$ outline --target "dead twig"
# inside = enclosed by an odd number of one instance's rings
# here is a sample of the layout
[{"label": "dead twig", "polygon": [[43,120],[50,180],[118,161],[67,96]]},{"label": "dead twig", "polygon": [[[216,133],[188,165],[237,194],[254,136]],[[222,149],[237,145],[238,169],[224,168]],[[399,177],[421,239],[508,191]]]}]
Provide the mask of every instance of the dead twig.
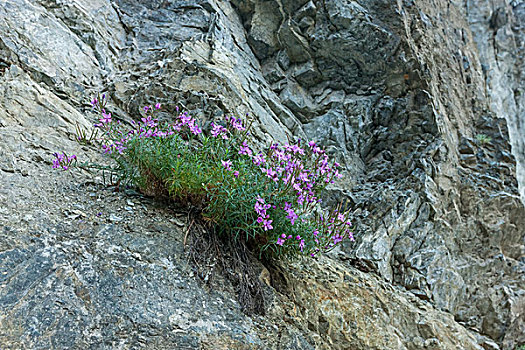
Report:
[{"label": "dead twig", "polygon": [[185,250],[188,235],[192,226],[194,222],[194,219],[192,219],[192,220],[186,231],[183,242],[183,247]]}]

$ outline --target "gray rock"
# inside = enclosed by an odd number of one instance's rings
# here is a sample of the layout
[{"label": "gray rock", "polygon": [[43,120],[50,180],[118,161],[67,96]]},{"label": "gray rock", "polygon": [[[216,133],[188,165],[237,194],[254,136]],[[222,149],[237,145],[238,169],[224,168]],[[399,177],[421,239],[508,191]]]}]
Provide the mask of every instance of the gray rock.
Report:
[{"label": "gray rock", "polygon": [[[523,32],[524,4],[503,0],[490,5],[482,1],[411,0],[309,1],[282,0],[102,1],[11,0],[0,6],[0,327],[0,342],[4,348],[194,348],[329,349],[512,348],[524,343],[525,264],[524,153]],[[113,193],[85,173],[54,172],[49,168],[53,152],[63,151],[83,159],[104,161],[92,148],[81,148],[73,142],[75,123],[87,128],[96,121],[88,102],[98,90],[110,91],[110,106],[116,117],[126,121],[140,116],[141,106],[160,101],[168,114],[178,105],[205,119],[224,114],[249,115],[254,121],[254,138],[262,144],[294,136],[316,140],[344,165],[346,176],[329,190],[327,204],[346,199],[353,206],[357,243],[346,244],[329,258],[285,265],[280,288],[274,278],[268,287],[269,303],[265,317],[243,315],[232,285],[220,276],[209,284],[198,282],[183,250],[184,221],[173,219],[174,213],[143,198],[133,198],[132,210],[117,211],[130,200],[122,193]],[[483,144],[475,137],[481,134],[492,138]],[[123,221],[104,222],[113,213]],[[84,215],[72,215],[75,203]]]}]

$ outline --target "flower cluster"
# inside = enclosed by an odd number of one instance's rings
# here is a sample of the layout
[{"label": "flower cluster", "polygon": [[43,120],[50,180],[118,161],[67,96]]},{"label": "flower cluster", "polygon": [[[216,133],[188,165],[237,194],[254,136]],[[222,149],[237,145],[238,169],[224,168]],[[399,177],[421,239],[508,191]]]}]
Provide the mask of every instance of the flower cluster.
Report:
[{"label": "flower cluster", "polygon": [[259,196],[258,196],[256,202],[254,206],[255,211],[258,215],[257,222],[262,225],[265,231],[267,231],[273,229],[273,226],[271,225],[272,221],[266,211],[272,207],[272,205],[265,203],[265,200]]},{"label": "flower cluster", "polygon": [[[266,199],[258,196],[254,208],[258,216],[257,221],[266,232],[274,228],[270,224],[274,221],[265,210],[274,208],[273,215],[281,218],[279,229],[291,230],[298,221],[302,225],[297,231],[309,230],[308,234],[311,239],[311,244],[307,245],[302,235],[276,234],[275,243],[280,246],[296,246],[301,253],[307,250],[313,256],[321,250],[326,251],[331,249],[346,237],[353,241],[353,234],[350,230],[351,223],[347,218],[349,212],[340,213],[336,211],[330,214],[327,222],[321,214],[318,218],[311,216],[317,204],[321,202],[319,195],[329,183],[333,183],[335,178],[341,178],[338,162],[330,163],[327,154],[314,142],[309,142],[306,147],[302,149],[300,139],[297,144],[285,144],[281,146],[277,143],[272,144],[266,153],[259,153],[255,156],[253,151],[244,140],[239,146],[238,154],[250,158],[252,162],[266,178],[265,186],[271,188],[270,196]],[[269,205],[266,200],[271,201]]]},{"label": "flower cluster", "polygon": [[[161,122],[156,118],[156,112],[162,108],[160,104],[143,107],[143,117],[130,125],[124,125],[106,110],[106,95],[99,96],[90,102],[101,116],[95,127],[99,136],[95,140],[103,152],[109,155],[118,163],[113,170],[123,179],[132,183],[147,193],[161,192],[166,193],[175,201],[197,207],[206,222],[215,224],[217,231],[237,237],[240,232],[246,233],[246,238],[258,242],[261,252],[282,253],[300,253],[314,256],[319,253],[329,251],[345,239],[353,240],[349,209],[343,210],[342,205],[326,214],[320,207],[321,195],[328,185],[341,176],[338,163],[330,161],[328,155],[314,141],[282,144],[272,143],[265,149],[256,148],[249,143],[249,129],[240,118],[229,116],[220,121],[212,121],[210,133],[203,133],[197,121],[186,112],[178,114],[171,123]],[[67,169],[76,158],[57,154],[52,166]]]},{"label": "flower cluster", "polygon": [[211,125],[213,128],[212,132],[211,130],[211,135],[215,138],[219,137],[219,136],[223,139],[227,140],[228,138],[228,130],[224,127],[222,125],[218,124],[211,123]]},{"label": "flower cluster", "polygon": [[71,167],[72,163],[77,161],[77,157],[76,155],[68,156],[64,153],[54,153],[55,159],[53,159],[53,166],[51,166],[55,169],[62,168],[63,170],[67,170]]}]

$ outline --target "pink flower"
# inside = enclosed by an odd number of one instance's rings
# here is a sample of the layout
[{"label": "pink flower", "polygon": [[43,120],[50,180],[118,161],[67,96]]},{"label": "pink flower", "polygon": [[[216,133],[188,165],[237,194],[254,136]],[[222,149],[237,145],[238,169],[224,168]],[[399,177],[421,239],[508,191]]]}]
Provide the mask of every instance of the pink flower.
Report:
[{"label": "pink flower", "polygon": [[234,171],[233,174],[237,179],[239,175],[239,171]]},{"label": "pink flower", "polygon": [[267,216],[266,211],[268,209],[272,206],[270,205],[265,203],[264,199],[259,196],[257,197],[257,201],[254,206],[254,209],[256,213],[263,217],[265,217]]},{"label": "pink flower", "polygon": [[333,244],[335,245],[342,241],[343,239],[343,237],[338,234],[335,234],[332,238],[334,243]]},{"label": "pink flower", "polygon": [[202,131],[197,125],[190,125],[190,131],[195,135],[197,135],[203,132]]},{"label": "pink flower", "polygon": [[141,120],[145,126],[153,127],[157,126],[157,119],[152,119],[152,117],[151,116],[147,116],[147,118],[141,118]]},{"label": "pink flower", "polygon": [[111,118],[111,113],[106,114],[104,110],[103,109],[102,114],[103,118],[99,121],[103,124],[110,123],[112,119]]},{"label": "pink flower", "polygon": [[272,178],[276,175],[276,173],[271,167],[265,170],[263,170],[267,175],[267,177]]},{"label": "pink flower", "polygon": [[285,243],[285,239],[284,241],[281,237],[279,237],[276,243],[276,244],[281,246]]},{"label": "pink flower", "polygon": [[241,119],[237,119],[233,117],[231,117],[230,120],[230,122],[233,127],[234,128],[240,131],[243,131],[247,129],[242,125],[242,121]]},{"label": "pink flower", "polygon": [[256,165],[260,165],[264,163],[265,162],[264,155],[261,153],[260,153],[254,157],[253,158],[253,163]]},{"label": "pink flower", "polygon": [[295,155],[295,153],[304,154],[304,150],[297,145],[293,145],[292,147],[292,151],[293,151]]},{"label": "pink flower", "polygon": [[299,179],[304,182],[308,182],[309,181],[308,176],[309,175],[305,172],[303,172],[299,175]]},{"label": "pink flower", "polygon": [[294,225],[295,221],[298,217],[298,216],[294,211],[293,209],[289,209],[287,210],[288,216],[287,214],[286,218],[290,219],[291,224]]},{"label": "pink flower", "polygon": [[264,220],[263,222],[263,226],[265,231],[273,229],[273,226],[271,226],[272,220]]},{"label": "pink flower", "polygon": [[220,134],[223,139],[228,139],[228,137],[226,133],[229,131],[221,125],[212,123],[213,130],[211,131],[211,135],[215,138],[219,136]]},{"label": "pink flower", "polygon": [[221,162],[224,168],[229,171],[232,171],[231,167],[232,163],[230,160],[224,161],[225,160],[221,160]]},{"label": "pink flower", "polygon": [[241,154],[250,156],[252,155],[252,151],[248,146],[246,142],[247,141],[244,141],[238,153]]}]

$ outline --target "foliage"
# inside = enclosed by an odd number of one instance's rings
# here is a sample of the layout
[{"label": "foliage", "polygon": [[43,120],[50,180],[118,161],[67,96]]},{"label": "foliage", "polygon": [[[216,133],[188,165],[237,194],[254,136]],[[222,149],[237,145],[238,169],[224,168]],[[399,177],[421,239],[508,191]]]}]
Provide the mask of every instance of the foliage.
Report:
[{"label": "foliage", "polygon": [[[185,113],[180,113],[172,123],[159,122],[155,115],[161,108],[160,104],[144,107],[144,115],[140,122],[134,122],[131,127],[114,120],[106,110],[106,98],[103,94],[91,102],[100,115],[100,121],[93,132],[77,131],[79,141],[87,143],[98,142],[103,152],[115,160],[116,165],[112,170],[124,182],[139,187],[145,194],[165,196],[182,205],[196,209],[203,220],[218,232],[234,239],[242,238],[254,244],[260,251],[273,256],[303,254],[315,255],[332,249],[345,238],[353,239],[349,218],[349,210],[343,211],[341,205],[328,213],[319,210],[320,193],[340,175],[337,162],[330,162],[325,152],[313,142],[281,145],[272,142],[263,152],[257,152],[250,143],[249,130],[241,119],[229,117],[211,124],[208,132],[203,133],[196,119]],[[60,167],[65,158],[58,158],[53,161]]]},{"label": "foliage", "polygon": [[479,134],[475,136],[475,139],[481,144],[487,144],[491,142],[492,140],[493,139],[489,136],[483,134]]}]

